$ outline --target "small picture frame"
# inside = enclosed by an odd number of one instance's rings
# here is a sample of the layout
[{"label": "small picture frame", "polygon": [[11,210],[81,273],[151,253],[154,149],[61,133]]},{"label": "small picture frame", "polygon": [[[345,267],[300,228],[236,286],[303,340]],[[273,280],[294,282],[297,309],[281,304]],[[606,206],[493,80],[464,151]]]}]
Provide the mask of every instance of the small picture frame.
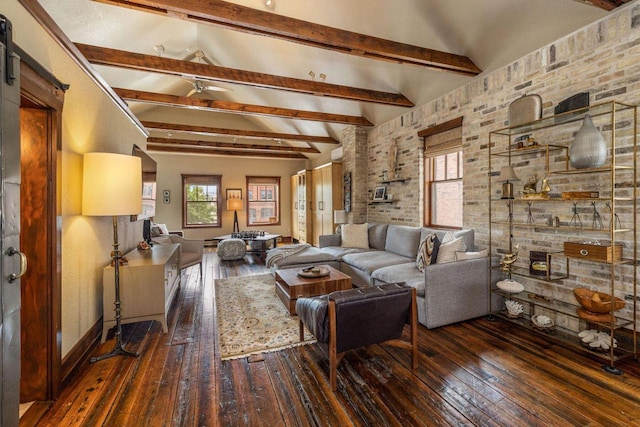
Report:
[{"label": "small picture frame", "polygon": [[242,189],[227,189],[226,192],[226,198],[227,200],[236,199],[242,199]]},{"label": "small picture frame", "polygon": [[384,201],[385,196],[386,188],[385,186],[379,186],[375,188],[373,196],[373,201]]}]

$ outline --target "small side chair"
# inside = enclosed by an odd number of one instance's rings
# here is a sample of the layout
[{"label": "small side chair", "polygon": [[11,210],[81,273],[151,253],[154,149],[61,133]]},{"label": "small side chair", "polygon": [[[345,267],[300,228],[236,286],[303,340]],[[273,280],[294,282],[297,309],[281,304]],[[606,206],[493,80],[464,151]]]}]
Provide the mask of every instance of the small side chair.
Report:
[{"label": "small side chair", "polygon": [[[300,340],[304,339],[304,326],[314,335],[318,342],[327,345],[330,364],[330,383],[332,391],[336,390],[337,367],[346,351],[374,344],[386,343],[411,350],[412,360],[412,369],[417,369],[418,360],[416,289],[400,284],[385,284],[383,285],[339,291],[317,297],[299,298],[296,303],[296,311],[299,318]],[[400,340],[406,323],[410,325],[410,341]]]}]

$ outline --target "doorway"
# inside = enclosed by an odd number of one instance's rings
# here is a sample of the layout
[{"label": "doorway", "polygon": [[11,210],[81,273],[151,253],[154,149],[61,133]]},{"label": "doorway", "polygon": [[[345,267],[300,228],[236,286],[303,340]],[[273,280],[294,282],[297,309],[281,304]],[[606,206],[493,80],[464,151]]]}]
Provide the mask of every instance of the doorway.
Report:
[{"label": "doorway", "polygon": [[20,244],[29,261],[29,267],[21,282],[21,365],[20,402],[47,402],[56,398],[60,391],[62,379],[61,370],[61,258],[60,249],[61,235],[57,194],[58,178],[57,169],[61,143],[61,117],[64,93],[28,64],[21,62],[20,67],[21,85],[20,120],[21,170],[20,221],[21,227]]}]

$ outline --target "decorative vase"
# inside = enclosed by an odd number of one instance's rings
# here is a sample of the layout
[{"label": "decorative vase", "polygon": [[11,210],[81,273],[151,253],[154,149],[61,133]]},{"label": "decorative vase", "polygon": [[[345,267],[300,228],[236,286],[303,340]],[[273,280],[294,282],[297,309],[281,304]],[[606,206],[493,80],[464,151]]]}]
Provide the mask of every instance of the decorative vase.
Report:
[{"label": "decorative vase", "polygon": [[582,125],[569,149],[570,161],[572,166],[577,169],[590,168],[596,168],[601,166],[605,163],[607,156],[607,148],[605,139],[595,126],[589,114],[587,114],[584,119]]}]

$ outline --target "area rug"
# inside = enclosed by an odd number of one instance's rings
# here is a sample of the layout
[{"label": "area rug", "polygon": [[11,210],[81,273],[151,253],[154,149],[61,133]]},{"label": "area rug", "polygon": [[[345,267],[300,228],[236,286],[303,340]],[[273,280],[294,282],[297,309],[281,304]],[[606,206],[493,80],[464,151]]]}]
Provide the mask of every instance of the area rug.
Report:
[{"label": "area rug", "polygon": [[286,308],[275,293],[275,280],[272,274],[233,277],[215,280],[217,327],[222,360],[241,358],[251,355],[274,351],[315,342],[315,338],[306,330],[304,342],[299,340],[299,329],[297,316],[291,316]]}]

